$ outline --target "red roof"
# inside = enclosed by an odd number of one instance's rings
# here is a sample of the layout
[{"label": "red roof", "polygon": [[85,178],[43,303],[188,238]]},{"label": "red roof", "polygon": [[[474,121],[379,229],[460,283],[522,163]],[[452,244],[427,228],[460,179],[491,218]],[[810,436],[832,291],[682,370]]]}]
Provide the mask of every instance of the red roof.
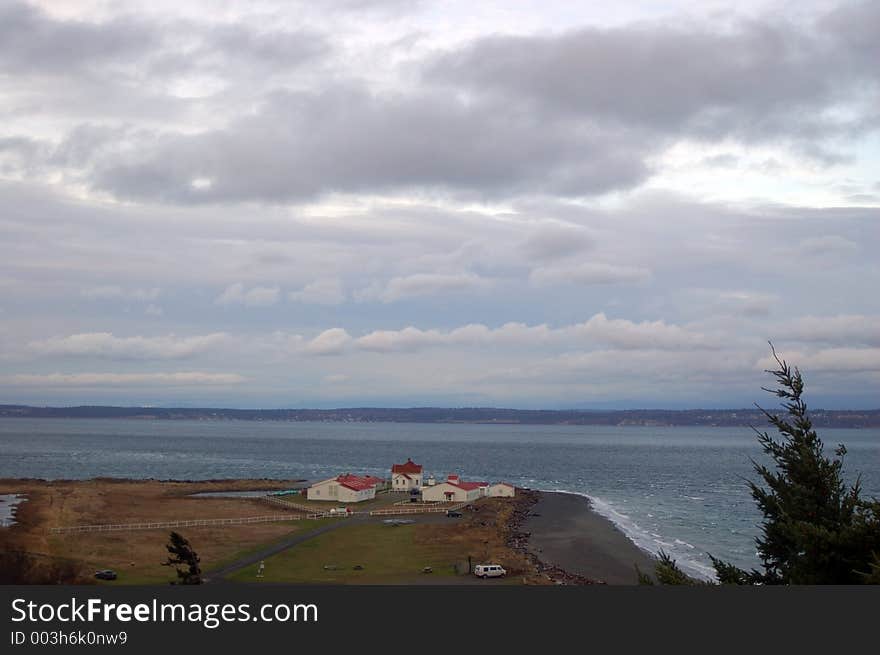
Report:
[{"label": "red roof", "polygon": [[422,465],[415,464],[412,460],[408,458],[405,464],[393,464],[391,469],[392,473],[413,474],[418,474],[422,472]]},{"label": "red roof", "polygon": [[349,474],[341,475],[336,478],[337,482],[342,486],[356,491],[360,491],[375,487],[382,479],[372,476],[357,476]]},{"label": "red roof", "polygon": [[480,488],[488,485],[484,482],[460,482],[456,483],[450,482],[449,483],[462,489],[468,491]]}]

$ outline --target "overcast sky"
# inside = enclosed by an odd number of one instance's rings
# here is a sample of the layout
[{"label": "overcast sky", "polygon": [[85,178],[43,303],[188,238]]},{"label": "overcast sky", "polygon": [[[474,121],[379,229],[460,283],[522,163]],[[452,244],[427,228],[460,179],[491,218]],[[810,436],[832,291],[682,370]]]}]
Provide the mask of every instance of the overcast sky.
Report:
[{"label": "overcast sky", "polygon": [[334,2],[236,1],[1,0],[0,22],[0,402],[304,407],[441,405],[570,408],[647,407],[742,407],[767,398],[768,339],[805,374],[810,405],[843,408],[880,405],[880,3],[814,0],[726,2],[511,0],[484,1],[338,0]]}]

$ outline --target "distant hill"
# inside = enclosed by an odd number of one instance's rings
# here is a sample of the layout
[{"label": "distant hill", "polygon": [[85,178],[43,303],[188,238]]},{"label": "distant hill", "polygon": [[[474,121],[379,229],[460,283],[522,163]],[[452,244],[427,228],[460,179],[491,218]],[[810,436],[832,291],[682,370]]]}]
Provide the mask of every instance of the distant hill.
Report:
[{"label": "distant hill", "polygon": [[[767,419],[756,409],[634,410],[584,411],[580,410],[529,410],[494,408],[353,408],[327,409],[259,409],[123,407],[101,406],[55,407],[36,407],[20,405],[0,405],[0,418],[122,418],[152,420],[220,420],[366,422],[499,424],[685,426],[764,426]],[[880,409],[866,410],[829,410],[817,409],[810,412],[816,427],[880,428]]]}]

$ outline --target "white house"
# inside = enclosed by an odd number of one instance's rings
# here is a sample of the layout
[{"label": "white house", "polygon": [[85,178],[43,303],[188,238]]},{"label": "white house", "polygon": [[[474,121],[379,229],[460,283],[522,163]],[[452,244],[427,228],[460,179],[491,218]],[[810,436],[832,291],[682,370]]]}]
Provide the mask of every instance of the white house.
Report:
[{"label": "white house", "polygon": [[329,501],[344,503],[356,503],[374,498],[378,486],[382,484],[383,479],[372,476],[358,476],[350,474],[346,474],[314,483],[308,488],[307,495],[308,500]]},{"label": "white house", "polygon": [[515,497],[515,486],[508,483],[501,482],[488,485],[486,492],[487,497]]},{"label": "white house", "polygon": [[403,464],[393,464],[391,470],[391,489],[394,491],[408,491],[421,488],[423,478],[422,473],[423,467],[409,459]]},{"label": "white house", "polygon": [[489,485],[484,482],[464,482],[456,475],[449,475],[446,481],[422,488],[422,500],[428,502],[467,502],[475,500],[485,495],[485,491]]}]

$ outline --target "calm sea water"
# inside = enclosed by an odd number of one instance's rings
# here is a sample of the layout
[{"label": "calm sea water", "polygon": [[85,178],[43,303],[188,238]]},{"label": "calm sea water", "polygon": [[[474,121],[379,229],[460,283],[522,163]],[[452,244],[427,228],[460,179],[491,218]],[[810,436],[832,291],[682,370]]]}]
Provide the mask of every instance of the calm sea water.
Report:
[{"label": "calm sea water", "polygon": [[[79,479],[99,476],[169,479],[250,478],[321,478],[347,471],[386,475],[391,464],[411,457],[439,477],[455,471],[467,479],[508,482],[543,490],[561,490],[590,496],[596,509],[616,523],[635,543],[651,553],[664,548],[689,572],[703,576],[711,574],[707,552],[745,566],[756,566],[754,539],[760,517],[747,490],[745,479],[754,477],[749,459],[762,460],[754,435],[748,428],[691,428],[413,424],[309,423],[27,419],[0,419],[0,476]],[[839,442],[847,445],[846,473],[861,473],[865,493],[880,497],[880,430],[826,430],[819,431],[829,451]]]}]

